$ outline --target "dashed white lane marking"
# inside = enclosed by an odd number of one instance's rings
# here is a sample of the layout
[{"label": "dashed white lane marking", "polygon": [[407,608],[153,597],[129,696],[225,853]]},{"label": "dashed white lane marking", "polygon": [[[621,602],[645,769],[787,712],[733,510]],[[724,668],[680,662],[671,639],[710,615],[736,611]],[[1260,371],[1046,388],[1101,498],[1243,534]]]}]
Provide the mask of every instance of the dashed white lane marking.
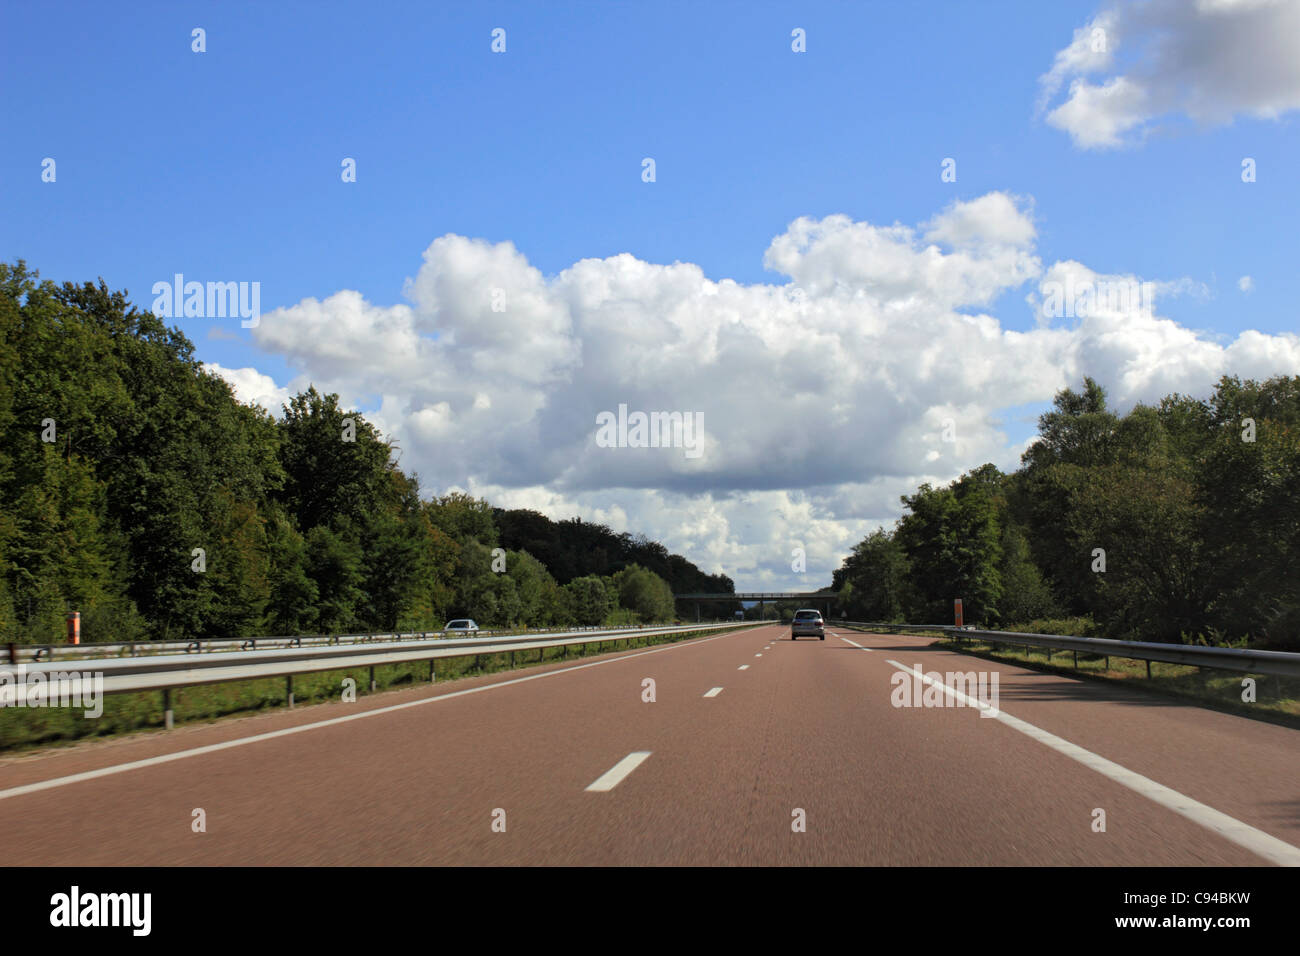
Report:
[{"label": "dashed white lane marking", "polygon": [[755,656],[756,658],[764,656],[761,654],[763,653],[756,653]]},{"label": "dashed white lane marking", "polygon": [[605,792],[613,789],[645,760],[652,754],[648,751],[632,752],[616,764],[609,770],[586,788],[587,792]]},{"label": "dashed white lane marking", "polygon": [[1286,866],[1300,866],[1300,849],[1290,844],[1075,744],[952,688],[925,675],[919,668],[910,668],[887,658],[888,663],[903,672],[913,675],[966,705],[986,711],[980,716],[992,716],[1006,725],[1126,787],[1276,864]]},{"label": "dashed white lane marking", "polygon": [[721,687],[714,687],[708,691],[703,694],[703,697],[708,698],[716,697],[722,692],[723,688]]},{"label": "dashed white lane marking", "polygon": [[750,665],[746,664],[747,665],[742,665],[737,669],[740,670],[745,670],[749,669]]},{"label": "dashed white lane marking", "polygon": [[848,638],[840,637],[840,639],[853,646],[864,651],[873,652],[873,649],[863,646]]}]

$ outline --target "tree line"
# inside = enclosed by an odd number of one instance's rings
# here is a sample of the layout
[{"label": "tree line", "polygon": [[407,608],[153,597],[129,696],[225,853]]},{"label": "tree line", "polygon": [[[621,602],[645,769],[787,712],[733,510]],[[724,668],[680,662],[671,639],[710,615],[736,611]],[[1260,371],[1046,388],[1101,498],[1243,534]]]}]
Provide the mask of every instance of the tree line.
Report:
[{"label": "tree line", "polygon": [[391,444],[361,415],[312,387],[292,398],[279,418],[237,400],[227,382],[203,369],[185,335],[105,285],[44,282],[22,262],[0,265],[0,569],[0,641],[49,642],[63,640],[67,612],[81,612],[83,640],[114,641],[432,629],[462,615],[496,627],[671,621],[674,589],[732,592],[731,579],[708,574],[656,543],[578,520],[554,522],[535,512],[494,509],[488,502],[458,493],[423,499],[417,476],[397,468]]},{"label": "tree line", "polygon": [[951,623],[953,598],[963,599],[966,622],[1007,629],[1068,617],[1097,636],[1167,642],[1241,643],[1278,649],[1300,649],[1300,417],[1300,376],[1255,381],[1223,376],[1208,399],[1176,394],[1120,415],[1107,406],[1105,391],[1092,379],[1056,395],[1018,469],[1006,475],[989,463],[938,489],[927,484],[901,499],[905,512],[893,527],[868,534],[833,574],[843,613],[855,620]]}]

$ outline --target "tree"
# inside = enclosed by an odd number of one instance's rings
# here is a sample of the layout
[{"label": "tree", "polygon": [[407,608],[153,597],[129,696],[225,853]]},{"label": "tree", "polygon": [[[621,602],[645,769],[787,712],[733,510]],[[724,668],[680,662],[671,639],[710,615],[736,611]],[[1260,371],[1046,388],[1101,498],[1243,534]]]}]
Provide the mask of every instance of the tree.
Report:
[{"label": "tree", "polygon": [[319,616],[319,588],[308,572],[308,553],[306,541],[282,509],[275,508],[268,520],[266,532],[268,559],[269,596],[266,611],[266,627],[271,635],[300,635],[316,632]]},{"label": "tree", "polygon": [[497,533],[493,519],[493,509],[487,501],[459,492],[453,492],[431,500],[425,506],[427,515],[434,526],[455,540],[462,541],[473,539],[490,548],[497,545]]},{"label": "tree", "polygon": [[904,549],[891,533],[879,528],[858,544],[833,575],[833,584],[839,596],[839,605],[845,615],[854,620],[880,622],[901,621],[911,600],[908,593],[910,569]]},{"label": "tree", "polygon": [[604,579],[596,575],[587,575],[571,581],[562,588],[566,598],[569,619],[581,626],[595,626],[601,624],[616,606],[616,595]]},{"label": "tree", "polygon": [[341,409],[338,394],[321,395],[313,387],[291,399],[278,426],[280,436],[279,457],[285,476],[282,499],[304,533],[342,518],[359,524],[383,501],[388,490],[390,446],[381,439],[376,429],[359,414]]},{"label": "tree", "polygon": [[1004,623],[1021,624],[1040,618],[1051,616],[1055,610],[1054,598],[1032,558],[1024,530],[1008,521],[1003,530],[1002,543],[1002,564],[1000,570],[1002,593],[998,614]]},{"label": "tree", "polygon": [[948,620],[954,598],[960,597],[970,620],[994,624],[999,618],[999,605],[1002,589],[999,567],[1001,560],[1001,537],[994,486],[997,470],[985,465],[947,488],[937,490],[924,483],[915,495],[901,497],[908,511],[900,521],[895,535],[907,558],[916,597],[910,615],[927,623]]},{"label": "tree", "polygon": [[1114,462],[1118,418],[1107,409],[1105,391],[1092,378],[1085,378],[1083,391],[1061,390],[1054,399],[1053,409],[1039,417],[1039,437],[1022,456],[1023,470],[1009,488],[1008,501],[1012,517],[1024,530],[1035,566],[1039,567],[1056,597],[1057,606],[1073,615],[1089,612],[1093,582],[1078,571],[1085,543],[1071,536],[1071,516],[1088,470]]},{"label": "tree", "polygon": [[1206,442],[1195,468],[1197,502],[1203,510],[1198,536],[1203,543],[1208,596],[1205,619],[1214,633],[1253,636],[1269,648],[1300,650],[1300,581],[1294,571],[1300,564],[1300,376],[1273,378],[1261,384],[1224,377],[1210,400]]},{"label": "tree", "polygon": [[543,564],[525,551],[511,551],[507,553],[506,573],[513,580],[520,604],[519,623],[528,626],[537,626],[556,623],[561,611],[559,587]]},{"label": "tree", "polygon": [[673,619],[675,612],[672,590],[666,581],[653,572],[634,563],[613,576],[613,583],[619,597],[620,606],[636,614],[641,622],[669,621]]},{"label": "tree", "polygon": [[347,527],[337,531],[322,523],[311,529],[306,535],[306,571],[318,593],[315,629],[322,633],[346,633],[355,629],[358,616],[358,609],[365,597],[363,590],[362,551]]}]

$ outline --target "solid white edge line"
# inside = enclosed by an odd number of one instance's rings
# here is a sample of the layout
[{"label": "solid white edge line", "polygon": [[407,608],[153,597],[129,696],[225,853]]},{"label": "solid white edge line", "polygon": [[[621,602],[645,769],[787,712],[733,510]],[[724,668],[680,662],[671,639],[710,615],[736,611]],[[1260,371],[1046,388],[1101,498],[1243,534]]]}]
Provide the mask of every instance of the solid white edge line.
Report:
[{"label": "solid white edge line", "polygon": [[727,637],[736,636],[742,632],[729,632],[720,635],[648,649],[620,656],[451,692],[428,698],[371,709],[361,712],[175,752],[0,790],[0,799],[8,798],[60,787],[138,769],[322,728],[449,699],[626,660],[655,653],[696,646]]},{"label": "solid white edge line", "polygon": [[904,673],[915,675],[968,706],[983,710],[1006,725],[1120,784],[1266,859],[1283,866],[1300,866],[1300,849],[1211,807],[1027,722],[988,705],[927,676],[918,667],[910,668],[888,658],[888,663]]},{"label": "solid white edge line", "polygon": [[627,755],[590,785],[584,789],[588,792],[606,792],[611,790],[615,787],[652,754],[648,751],[638,751]]}]

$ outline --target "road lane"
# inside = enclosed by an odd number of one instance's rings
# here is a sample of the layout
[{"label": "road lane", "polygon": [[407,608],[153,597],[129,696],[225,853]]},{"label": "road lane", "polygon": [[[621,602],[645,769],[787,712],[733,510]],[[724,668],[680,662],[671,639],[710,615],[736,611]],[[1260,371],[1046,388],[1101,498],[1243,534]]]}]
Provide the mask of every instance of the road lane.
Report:
[{"label": "road lane", "polygon": [[[0,820],[16,858],[44,863],[275,864],[986,864],[1262,865],[1261,858],[1053,750],[967,708],[895,708],[890,701],[891,657],[932,670],[1000,670],[1001,708],[1178,790],[1183,788],[1152,768],[1171,768],[1167,749],[1140,746],[1144,732],[1197,734],[1176,747],[1200,769],[1181,773],[1197,799],[1235,816],[1219,799],[1250,812],[1238,818],[1286,840],[1295,820],[1266,823],[1266,804],[1279,792],[1296,793],[1296,761],[1279,767],[1279,755],[1294,754],[1294,731],[1181,706],[1170,708],[1116,697],[1104,687],[930,649],[924,640],[854,633],[849,640],[789,641],[787,629],[771,627],[603,658],[600,664],[519,683],[519,672],[475,680],[496,688],[393,711],[391,704],[447,692],[448,684],[367,698],[373,716],[0,801]],[[153,739],[11,763],[0,769],[0,788],[178,745],[170,734]],[[187,740],[201,742],[267,728],[314,723],[359,705],[334,704],[195,732]],[[586,788],[635,753],[654,753],[605,793]],[[1273,776],[1262,798],[1246,795],[1233,773]],[[207,833],[190,829],[195,808],[206,812]],[[1096,808],[1107,811],[1107,832],[1091,831]],[[655,702],[645,703],[645,677],[654,679]],[[801,810],[807,831],[794,832]]]},{"label": "road lane", "polygon": [[931,647],[931,638],[841,632],[842,636],[872,647],[909,667],[919,664],[927,671],[994,670],[1001,672],[1000,695],[1002,708],[1017,717],[1269,833],[1297,847],[1300,840],[1300,733],[1288,727],[1199,707],[1117,683],[1058,675]]}]

